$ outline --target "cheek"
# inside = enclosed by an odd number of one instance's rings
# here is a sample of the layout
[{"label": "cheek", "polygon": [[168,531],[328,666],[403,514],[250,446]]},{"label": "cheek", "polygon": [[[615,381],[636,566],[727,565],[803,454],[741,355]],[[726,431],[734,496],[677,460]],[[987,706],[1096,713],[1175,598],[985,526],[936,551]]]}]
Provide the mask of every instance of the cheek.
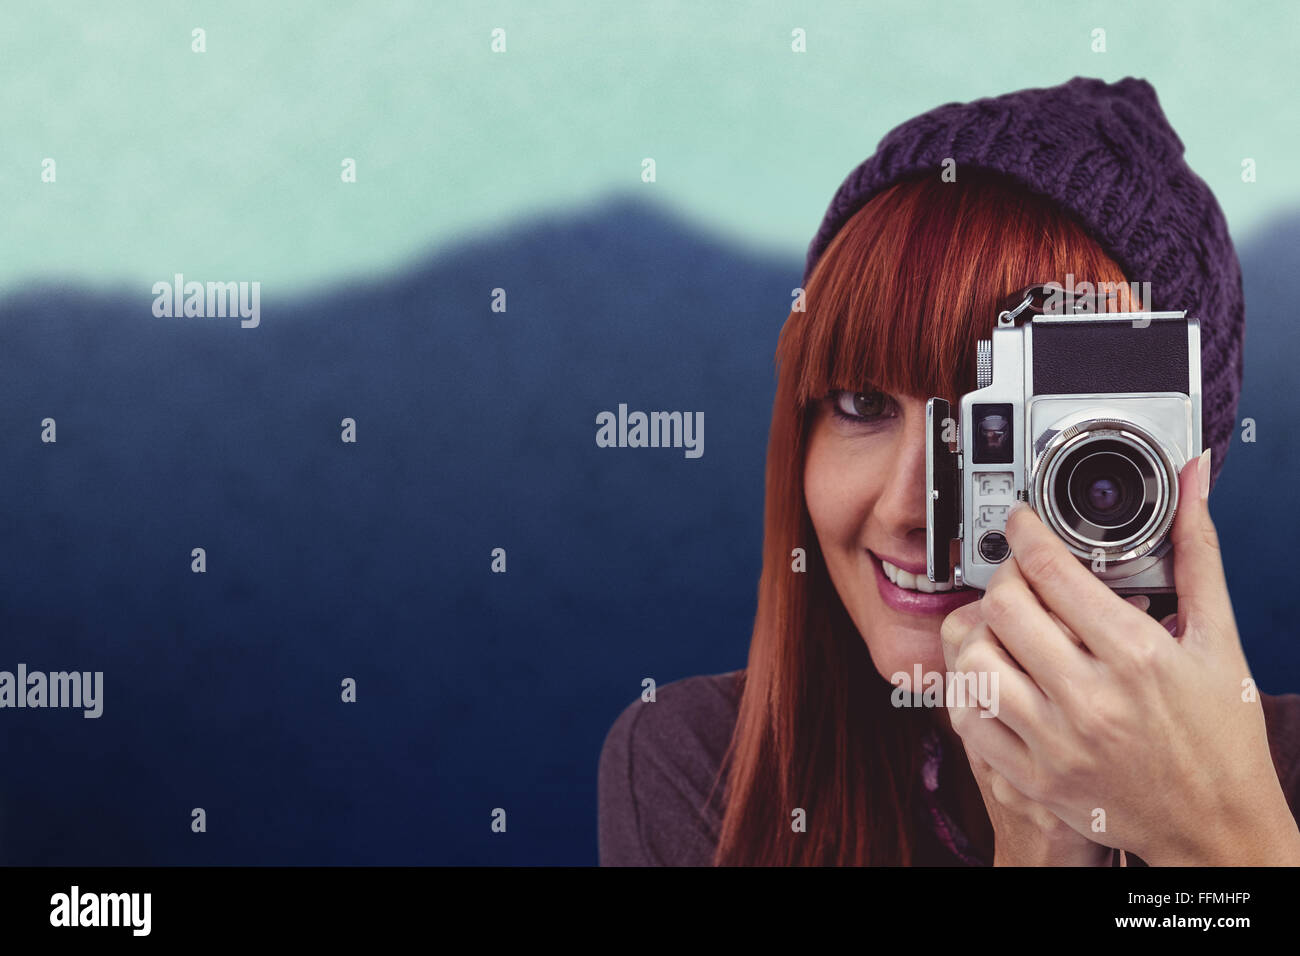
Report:
[{"label": "cheek", "polygon": [[911,622],[884,608],[874,583],[874,571],[861,550],[869,544],[868,526],[893,452],[883,440],[871,448],[824,433],[810,441],[804,472],[805,500],[832,583],[868,648],[876,669],[888,681],[895,672],[909,673],[918,662],[924,670],[943,671],[944,663],[937,633],[939,621]]},{"label": "cheek", "polygon": [[804,475],[805,495],[808,511],[815,530],[824,550],[838,537],[835,529],[844,523],[843,515],[851,509],[846,506],[845,491],[839,479],[840,472],[833,466],[832,457],[815,445],[809,451]]},{"label": "cheek", "polygon": [[868,477],[872,472],[862,454],[848,454],[831,441],[814,441],[810,447],[804,474],[805,496],[810,517],[824,550],[840,546],[855,546],[860,539],[863,526],[870,514],[873,494]]}]

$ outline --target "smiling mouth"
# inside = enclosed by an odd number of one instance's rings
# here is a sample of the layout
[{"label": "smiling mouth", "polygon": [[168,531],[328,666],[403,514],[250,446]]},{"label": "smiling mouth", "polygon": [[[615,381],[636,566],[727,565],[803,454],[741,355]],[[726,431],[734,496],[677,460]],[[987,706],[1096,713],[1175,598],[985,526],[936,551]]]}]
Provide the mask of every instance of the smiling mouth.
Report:
[{"label": "smiling mouth", "polygon": [[950,591],[954,588],[954,580],[951,574],[948,580],[944,582],[932,582],[924,573],[916,574],[901,569],[876,555],[888,580],[896,586],[903,589],[925,593],[930,593]]},{"label": "smiling mouth", "polygon": [[930,582],[923,572],[919,574],[903,570],[868,550],[880,596],[886,606],[896,611],[918,615],[931,615],[946,614],[963,605],[979,599],[983,592],[976,589],[954,587],[954,580],[938,583]]}]

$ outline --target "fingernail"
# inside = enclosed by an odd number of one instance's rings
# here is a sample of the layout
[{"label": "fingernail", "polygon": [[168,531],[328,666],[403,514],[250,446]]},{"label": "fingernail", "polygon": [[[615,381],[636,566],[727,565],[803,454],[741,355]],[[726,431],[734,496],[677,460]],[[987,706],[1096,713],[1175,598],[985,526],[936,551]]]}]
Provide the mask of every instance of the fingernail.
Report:
[{"label": "fingernail", "polygon": [[1198,474],[1200,495],[1202,500],[1207,500],[1210,487],[1211,465],[1211,456],[1212,448],[1206,448],[1199,458],[1198,463]]},{"label": "fingernail", "polygon": [[1028,508],[1027,503],[1017,498],[1011,505],[1007,515],[1008,519],[1020,510]]},{"label": "fingernail", "polygon": [[1129,601],[1140,610],[1145,611],[1149,610],[1151,603],[1149,596],[1142,594],[1134,596]]},{"label": "fingernail", "polygon": [[1160,623],[1168,630],[1170,634],[1176,636],[1178,623],[1177,618],[1177,613],[1168,615]]}]

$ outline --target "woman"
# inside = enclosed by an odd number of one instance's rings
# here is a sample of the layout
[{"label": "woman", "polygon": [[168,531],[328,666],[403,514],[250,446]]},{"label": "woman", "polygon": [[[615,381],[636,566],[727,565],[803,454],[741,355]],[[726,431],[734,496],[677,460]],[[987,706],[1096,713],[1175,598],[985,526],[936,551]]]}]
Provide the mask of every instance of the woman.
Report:
[{"label": "woman", "polygon": [[[777,348],[778,384],[768,451],[763,573],[747,669],[675,682],[625,709],[607,737],[600,764],[600,857],[603,864],[926,864],[1093,865],[1209,863],[1300,863],[1300,696],[1252,694],[1205,499],[1231,439],[1240,384],[1241,276],[1221,212],[1205,185],[1187,167],[1150,86],[1132,78],[1113,85],[1078,78],[1062,86],[938,108],[894,130],[840,188],[808,253],[803,299],[785,322]],[[1028,508],[1014,512],[1007,527],[1012,553],[986,589],[925,593],[925,399],[937,395],[953,401],[974,387],[975,347],[1008,295],[1030,284],[1070,281],[1152,283],[1153,309],[1186,309],[1201,320],[1205,454],[1183,468],[1174,528],[1177,612],[1157,621],[1145,596],[1122,598],[1093,576]],[[997,673],[998,711],[894,706],[919,671]]]}]

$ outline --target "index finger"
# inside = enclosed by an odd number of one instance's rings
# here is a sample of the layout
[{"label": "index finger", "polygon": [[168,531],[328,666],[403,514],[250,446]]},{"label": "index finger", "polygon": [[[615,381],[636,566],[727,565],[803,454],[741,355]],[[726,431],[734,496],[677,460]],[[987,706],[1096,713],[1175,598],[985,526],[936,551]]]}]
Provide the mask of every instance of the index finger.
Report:
[{"label": "index finger", "polygon": [[1039,518],[1032,508],[1023,506],[1013,509],[1007,520],[1006,535],[1020,572],[1046,608],[1057,615],[1094,655],[1100,658],[1110,658],[1118,649],[1131,649],[1134,640],[1146,631],[1141,627],[1148,616],[1129,603],[1119,599],[1117,594],[1092,573]]}]

